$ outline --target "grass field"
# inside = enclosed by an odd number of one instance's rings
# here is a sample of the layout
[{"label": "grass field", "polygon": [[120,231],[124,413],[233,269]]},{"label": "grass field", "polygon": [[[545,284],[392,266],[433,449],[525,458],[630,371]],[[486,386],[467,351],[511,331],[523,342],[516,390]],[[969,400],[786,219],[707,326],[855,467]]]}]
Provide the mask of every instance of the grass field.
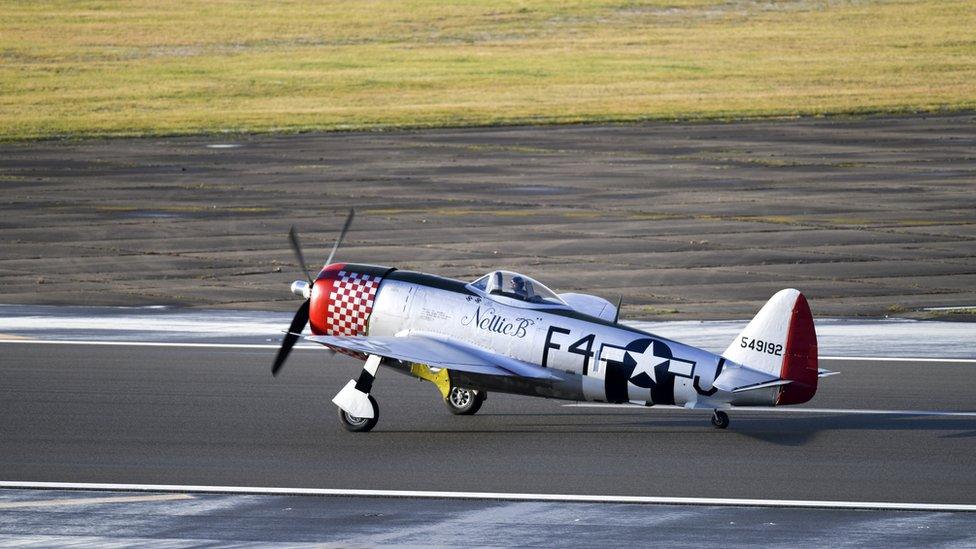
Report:
[{"label": "grass field", "polygon": [[381,1],[291,2],[185,1],[0,1],[0,140],[83,135],[153,135],[229,131],[289,131],[525,123],[554,123],[843,114],[976,109],[976,4],[972,0],[844,1],[651,0],[647,1]]}]

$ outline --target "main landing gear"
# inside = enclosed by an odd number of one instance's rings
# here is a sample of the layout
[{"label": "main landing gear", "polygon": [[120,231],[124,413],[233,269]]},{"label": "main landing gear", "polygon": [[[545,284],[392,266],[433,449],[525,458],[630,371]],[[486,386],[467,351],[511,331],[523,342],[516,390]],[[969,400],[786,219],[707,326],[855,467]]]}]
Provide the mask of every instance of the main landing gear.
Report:
[{"label": "main landing gear", "polygon": [[459,415],[473,415],[480,410],[483,403],[487,397],[487,393],[482,391],[452,386],[444,401],[447,407],[452,414]]},{"label": "main landing gear", "polygon": [[724,411],[715,410],[711,418],[711,422],[714,427],[719,429],[723,429],[727,428],[730,422],[729,417]]},{"label": "main landing gear", "polygon": [[[377,402],[370,393],[377,371],[382,359],[376,355],[369,355],[358,379],[352,380],[331,400],[339,408],[338,417],[343,428],[351,432],[368,432],[374,428],[378,421],[379,413]],[[415,376],[432,382],[437,386],[449,411],[456,415],[472,415],[478,412],[487,397],[486,391],[465,388],[451,385],[447,370],[440,369],[435,372],[423,365],[414,365],[411,373]]]}]

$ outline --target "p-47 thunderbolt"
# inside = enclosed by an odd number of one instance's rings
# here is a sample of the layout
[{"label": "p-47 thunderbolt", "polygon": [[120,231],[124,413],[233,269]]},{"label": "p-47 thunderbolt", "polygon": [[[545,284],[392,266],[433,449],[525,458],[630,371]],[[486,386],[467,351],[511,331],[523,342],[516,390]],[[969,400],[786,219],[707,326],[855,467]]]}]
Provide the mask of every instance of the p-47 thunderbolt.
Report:
[{"label": "p-47 thunderbolt", "polygon": [[[434,383],[451,412],[461,415],[476,414],[490,391],[567,400],[641,405],[671,405],[712,411],[712,425],[725,429],[730,421],[725,411],[733,407],[794,405],[810,400],[817,390],[818,378],[834,373],[818,369],[817,340],[811,312],[801,292],[787,288],[775,294],[722,354],[716,354],[618,323],[618,306],[598,296],[575,293],[557,294],[529,276],[499,269],[470,282],[382,266],[331,262],[353,218],[352,210],[325,265],[314,279],[309,275],[295,231],[290,232],[291,244],[308,279],[292,283],[292,291],[306,299],[294,317],[271,370],[277,375],[293,345],[301,337],[366,361],[360,376],[341,389],[334,399],[342,425],[349,431],[368,432],[377,424],[380,409],[370,393],[380,365]],[[307,324],[312,335],[301,336]]]}]

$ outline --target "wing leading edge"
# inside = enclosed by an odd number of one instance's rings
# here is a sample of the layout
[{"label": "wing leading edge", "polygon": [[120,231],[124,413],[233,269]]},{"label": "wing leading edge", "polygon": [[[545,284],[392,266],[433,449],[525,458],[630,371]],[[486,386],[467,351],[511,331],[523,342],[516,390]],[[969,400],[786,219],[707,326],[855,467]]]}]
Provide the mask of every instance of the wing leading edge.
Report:
[{"label": "wing leading edge", "polygon": [[319,343],[334,350],[343,350],[378,356],[441,368],[479,374],[502,376],[513,376],[545,380],[554,380],[559,379],[546,369],[536,365],[480,349],[457,341],[420,334],[412,334],[400,337],[380,336],[303,336],[307,340]]}]

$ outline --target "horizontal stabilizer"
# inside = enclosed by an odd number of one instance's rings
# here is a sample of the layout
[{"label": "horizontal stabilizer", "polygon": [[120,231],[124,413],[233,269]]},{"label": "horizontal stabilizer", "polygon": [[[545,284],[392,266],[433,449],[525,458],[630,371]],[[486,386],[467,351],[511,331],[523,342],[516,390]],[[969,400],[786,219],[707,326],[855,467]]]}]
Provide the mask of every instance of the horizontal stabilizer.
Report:
[{"label": "horizontal stabilizer", "polygon": [[736,364],[726,362],[727,365],[719,376],[712,385],[722,390],[728,392],[735,392],[741,389],[748,388],[757,388],[760,386],[776,386],[782,384],[783,379],[771,374]]},{"label": "horizontal stabilizer", "polygon": [[822,369],[818,369],[818,378],[821,378],[830,376],[840,374],[840,372],[827,370],[820,368]]},{"label": "horizontal stabilizer", "polygon": [[732,393],[739,393],[747,391],[755,390],[785,385],[791,383],[791,380],[786,380],[780,379],[776,380],[739,387],[732,390]]}]

